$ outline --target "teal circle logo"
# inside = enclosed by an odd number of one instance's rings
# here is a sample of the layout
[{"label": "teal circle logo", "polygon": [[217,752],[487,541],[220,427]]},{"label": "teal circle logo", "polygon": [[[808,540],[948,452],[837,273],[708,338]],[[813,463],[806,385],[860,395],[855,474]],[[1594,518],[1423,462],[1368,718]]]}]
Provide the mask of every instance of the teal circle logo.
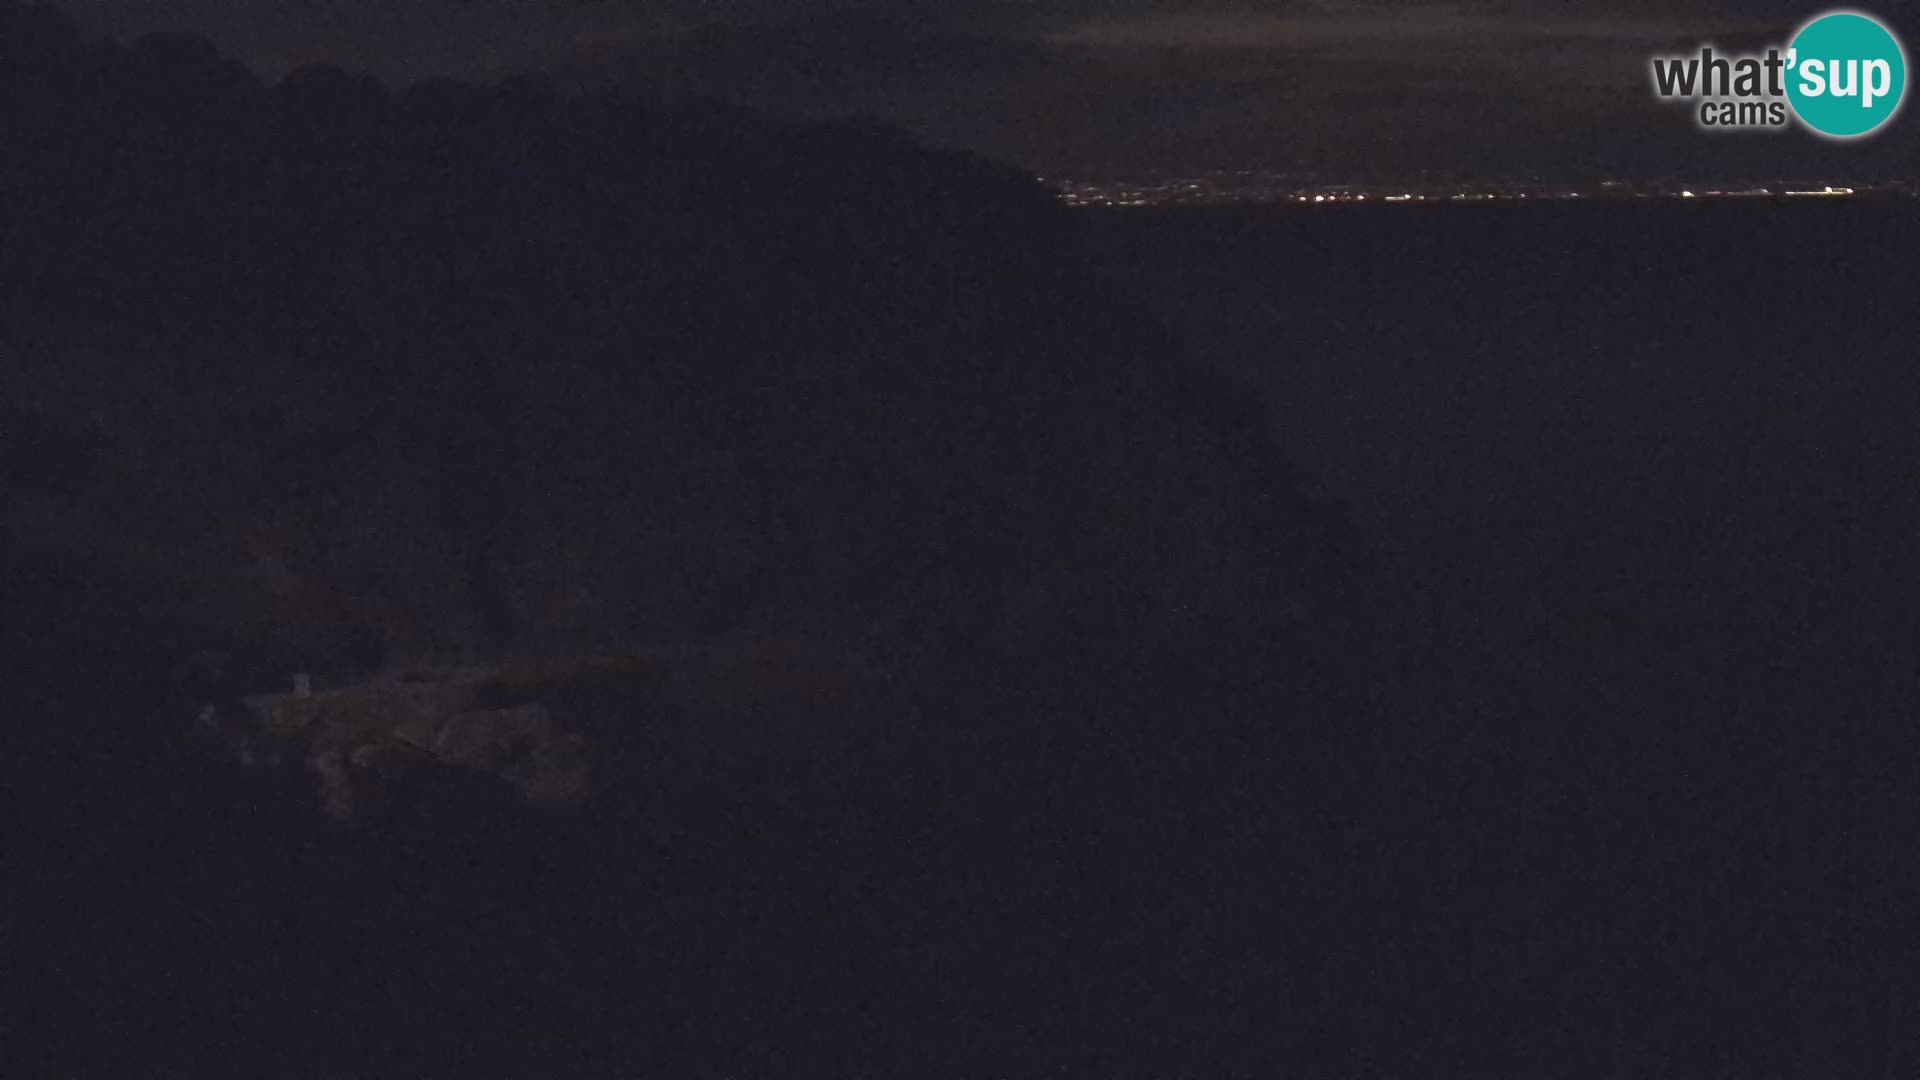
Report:
[{"label": "teal circle logo", "polygon": [[1886,27],[1869,16],[1851,12],[1834,12],[1815,19],[1803,28],[1789,45],[1787,96],[1796,115],[1815,132],[1837,139],[1861,137],[1881,127],[1899,111],[1905,88],[1905,57],[1900,43]]}]

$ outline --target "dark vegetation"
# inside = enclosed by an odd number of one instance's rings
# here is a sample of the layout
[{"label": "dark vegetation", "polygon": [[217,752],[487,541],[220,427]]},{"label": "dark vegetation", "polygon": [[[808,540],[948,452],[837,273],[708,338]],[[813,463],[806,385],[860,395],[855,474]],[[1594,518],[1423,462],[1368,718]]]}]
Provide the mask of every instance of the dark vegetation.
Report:
[{"label": "dark vegetation", "polygon": [[[1254,399],[1177,351],[1163,329],[1100,277],[1077,220],[1025,175],[861,124],[788,126],[715,103],[560,97],[532,84],[385,89],[320,68],[267,88],[193,38],[89,41],[43,11],[5,7],[0,313],[5,352],[9,797],[8,976],[30,1004],[8,1012],[13,1060],[31,1074],[497,1075],[1179,1066],[1328,1044],[1338,941],[1315,925],[1352,906],[1347,834],[1371,769],[1350,657],[1362,628],[1343,600],[1356,566],[1335,505],[1311,493],[1273,447]],[[185,736],[200,700],[284,687],[295,670],[335,683],[427,663],[514,664],[735,640],[839,649],[879,675],[856,686],[720,708],[619,685],[580,685],[569,703],[604,758],[595,804],[575,817],[541,818],[448,771],[376,822],[324,825],[299,777],[234,771]]]}]

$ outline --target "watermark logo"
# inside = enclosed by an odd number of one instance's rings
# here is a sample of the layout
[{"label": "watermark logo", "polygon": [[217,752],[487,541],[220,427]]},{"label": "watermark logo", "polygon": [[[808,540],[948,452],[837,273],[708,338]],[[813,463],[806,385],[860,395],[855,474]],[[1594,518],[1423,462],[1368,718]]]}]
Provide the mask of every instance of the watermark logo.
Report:
[{"label": "watermark logo", "polygon": [[1658,98],[1693,102],[1697,125],[1708,130],[1784,128],[1794,119],[1817,136],[1833,139],[1854,139],[1880,130],[1898,113],[1904,100],[1906,65],[1902,44],[1880,20],[1854,11],[1834,11],[1815,18],[1800,28],[1786,47],[1774,47],[1761,54],[1721,54],[1705,45],[1696,56],[1661,56],[1652,59],[1652,82]]},{"label": "watermark logo", "polygon": [[1884,25],[1867,15],[1838,11],[1813,20],[1798,33],[1788,50],[1788,65],[1798,77],[1788,80],[1788,97],[1798,118],[1815,132],[1838,140],[1867,135],[1887,123],[1899,110],[1905,91],[1905,58],[1900,43]]}]

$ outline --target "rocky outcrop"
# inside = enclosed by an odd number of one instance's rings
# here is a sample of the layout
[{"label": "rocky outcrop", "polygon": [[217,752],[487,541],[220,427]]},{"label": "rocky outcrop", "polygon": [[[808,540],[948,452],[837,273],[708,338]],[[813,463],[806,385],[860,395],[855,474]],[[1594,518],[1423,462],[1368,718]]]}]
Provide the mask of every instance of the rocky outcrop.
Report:
[{"label": "rocky outcrop", "polygon": [[[296,674],[292,691],[227,697],[199,709],[194,731],[243,769],[300,770],[328,816],[343,820],[377,817],[428,770],[450,770],[485,778],[533,808],[562,812],[587,806],[602,781],[601,753],[647,741],[659,716],[694,714],[721,725],[770,707],[846,708],[893,677],[860,654],[787,640],[744,637],[600,657],[513,661],[494,665],[413,668],[317,689],[311,674]],[[219,668],[217,660],[202,657],[202,667]]]},{"label": "rocky outcrop", "polygon": [[379,680],[316,694],[253,695],[224,708],[209,706],[199,715],[200,734],[219,739],[236,762],[252,768],[277,768],[297,764],[311,774],[320,804],[328,815],[342,820],[376,813],[423,768],[452,768],[485,775],[513,788],[528,805],[555,810],[582,806],[592,793],[594,772],[591,752],[584,736],[556,722],[548,708],[535,700],[501,704],[507,693],[496,672],[482,668],[416,674],[410,679]]}]

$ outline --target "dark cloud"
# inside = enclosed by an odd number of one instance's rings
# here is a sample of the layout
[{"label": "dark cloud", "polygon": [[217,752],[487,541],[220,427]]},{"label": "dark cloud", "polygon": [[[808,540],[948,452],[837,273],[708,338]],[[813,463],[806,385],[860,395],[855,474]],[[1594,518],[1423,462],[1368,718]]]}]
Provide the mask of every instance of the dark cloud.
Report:
[{"label": "dark cloud", "polygon": [[1073,0],[68,0],[65,6],[116,32],[175,27],[203,32],[271,77],[297,64],[329,59],[399,83],[438,74],[468,77],[536,70],[577,85],[618,84],[731,95],[763,108],[806,117],[863,111],[907,125],[935,142],[966,144],[1052,172],[1321,164],[1329,170],[1512,169],[1603,171],[1614,161],[1655,169],[1662,160],[1731,168],[1769,159],[1902,170],[1917,157],[1910,126],[1844,149],[1802,136],[1705,136],[1679,111],[1651,101],[1645,71],[1649,56],[1698,46],[1755,47],[1779,41],[1822,6],[1781,0]]}]

